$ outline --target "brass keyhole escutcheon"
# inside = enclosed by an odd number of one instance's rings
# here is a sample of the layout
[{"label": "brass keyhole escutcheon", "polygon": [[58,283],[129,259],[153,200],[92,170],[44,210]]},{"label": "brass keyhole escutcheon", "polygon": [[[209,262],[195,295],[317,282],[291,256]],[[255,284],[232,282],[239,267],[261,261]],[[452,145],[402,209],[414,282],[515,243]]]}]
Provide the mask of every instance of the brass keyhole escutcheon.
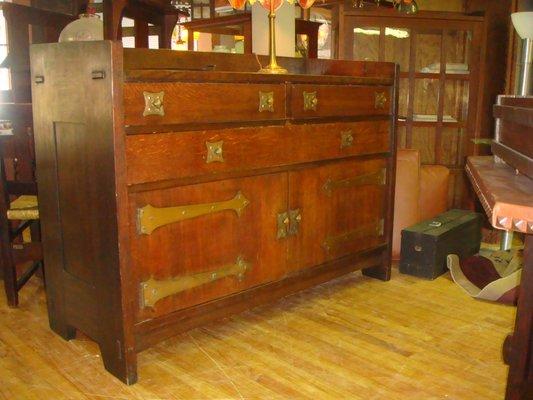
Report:
[{"label": "brass keyhole escutcheon", "polygon": [[289,224],[288,235],[297,235],[299,231],[302,218],[300,211],[300,209],[292,209],[294,210],[289,210]]},{"label": "brass keyhole escutcheon", "polygon": [[142,116],[154,115],[165,116],[163,103],[164,95],[164,91],[159,92],[155,93],[147,92],[143,92],[145,103],[145,108]]},{"label": "brass keyhole escutcheon", "polygon": [[376,92],[375,95],[375,109],[384,109],[387,102],[387,97],[385,92]]},{"label": "brass keyhole escutcheon", "polygon": [[274,92],[265,92],[259,91],[259,112],[267,111],[272,112],[274,112]]},{"label": "brass keyhole escutcheon", "polygon": [[289,228],[290,221],[288,212],[285,212],[277,214],[277,239],[283,239],[287,237]]},{"label": "brass keyhole escutcheon", "polygon": [[218,141],[216,142],[206,142],[207,153],[206,162],[206,163],[219,162],[224,162],[223,153],[223,141]]},{"label": "brass keyhole escutcheon", "polygon": [[304,102],[304,110],[307,111],[312,110],[316,111],[318,102],[317,93],[316,91],[310,92],[305,92],[304,90],[303,94]]},{"label": "brass keyhole escutcheon", "polygon": [[354,142],[353,132],[350,130],[346,131],[341,132],[341,143],[340,148],[343,149],[347,148],[352,146]]}]

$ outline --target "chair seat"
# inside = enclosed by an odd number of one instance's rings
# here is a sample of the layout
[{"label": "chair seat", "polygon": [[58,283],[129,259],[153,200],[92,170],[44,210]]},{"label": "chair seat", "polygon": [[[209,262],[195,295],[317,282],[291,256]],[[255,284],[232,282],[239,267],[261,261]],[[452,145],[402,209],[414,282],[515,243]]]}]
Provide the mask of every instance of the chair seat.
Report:
[{"label": "chair seat", "polygon": [[7,218],[10,220],[38,220],[39,218],[38,201],[37,196],[31,195],[23,195],[19,197],[10,203],[10,208],[7,212]]}]

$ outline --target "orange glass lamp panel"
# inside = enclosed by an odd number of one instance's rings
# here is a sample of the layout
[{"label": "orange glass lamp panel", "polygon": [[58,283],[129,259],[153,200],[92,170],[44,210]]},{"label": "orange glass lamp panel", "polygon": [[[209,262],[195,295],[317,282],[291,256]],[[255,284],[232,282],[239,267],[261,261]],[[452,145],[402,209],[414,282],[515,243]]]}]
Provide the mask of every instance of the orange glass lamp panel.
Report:
[{"label": "orange glass lamp panel", "polygon": [[307,9],[311,7],[314,4],[315,0],[298,0],[298,3],[302,9]]},{"label": "orange glass lamp panel", "polygon": [[273,2],[273,9],[274,11],[278,10],[281,6],[283,2],[283,0],[259,0],[259,1],[263,8],[269,11],[270,11],[271,7],[271,2]]},{"label": "orange glass lamp panel", "polygon": [[232,8],[239,10],[243,10],[246,3],[246,0],[228,0]]}]

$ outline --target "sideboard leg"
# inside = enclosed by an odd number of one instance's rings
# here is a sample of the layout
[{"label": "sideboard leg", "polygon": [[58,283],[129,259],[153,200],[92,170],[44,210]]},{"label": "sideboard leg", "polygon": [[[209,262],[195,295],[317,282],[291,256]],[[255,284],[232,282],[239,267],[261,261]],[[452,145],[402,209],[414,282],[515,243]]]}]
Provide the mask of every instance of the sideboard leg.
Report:
[{"label": "sideboard leg", "polygon": [[366,268],[362,270],[363,275],[384,281],[389,281],[391,277],[391,264],[390,260],[391,260],[389,251],[385,251],[383,255],[383,260],[381,264],[374,267]]},{"label": "sideboard leg", "polygon": [[129,385],[133,384],[137,382],[137,354],[132,351],[125,351],[122,341],[118,340],[109,340],[109,343],[100,342],[99,346],[104,366],[106,370],[126,384]]},{"label": "sideboard leg", "polygon": [[75,328],[67,324],[55,319],[50,318],[49,321],[50,328],[56,333],[63,338],[63,339],[68,341],[76,338],[76,334],[77,332]]}]

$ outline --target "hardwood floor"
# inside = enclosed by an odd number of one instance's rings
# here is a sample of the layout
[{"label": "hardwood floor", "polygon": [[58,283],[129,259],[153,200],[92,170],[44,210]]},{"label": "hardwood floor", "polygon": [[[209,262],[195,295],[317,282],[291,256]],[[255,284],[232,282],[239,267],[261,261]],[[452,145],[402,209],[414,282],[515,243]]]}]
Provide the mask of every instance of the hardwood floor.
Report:
[{"label": "hardwood floor", "polygon": [[432,282],[399,274],[395,268],[390,283],[373,280],[356,273],[287,298],[281,301],[175,337],[139,354],[139,383],[129,388],[107,373],[101,364],[97,346],[84,336],[67,343],[49,330],[41,281],[34,279],[21,293],[20,309],[7,309],[4,296],[0,296],[0,399],[151,399],[385,399],[389,400],[466,399],[503,399],[507,369],[502,360],[501,349],[504,338],[513,327],[515,308],[472,300],[445,275]]}]

